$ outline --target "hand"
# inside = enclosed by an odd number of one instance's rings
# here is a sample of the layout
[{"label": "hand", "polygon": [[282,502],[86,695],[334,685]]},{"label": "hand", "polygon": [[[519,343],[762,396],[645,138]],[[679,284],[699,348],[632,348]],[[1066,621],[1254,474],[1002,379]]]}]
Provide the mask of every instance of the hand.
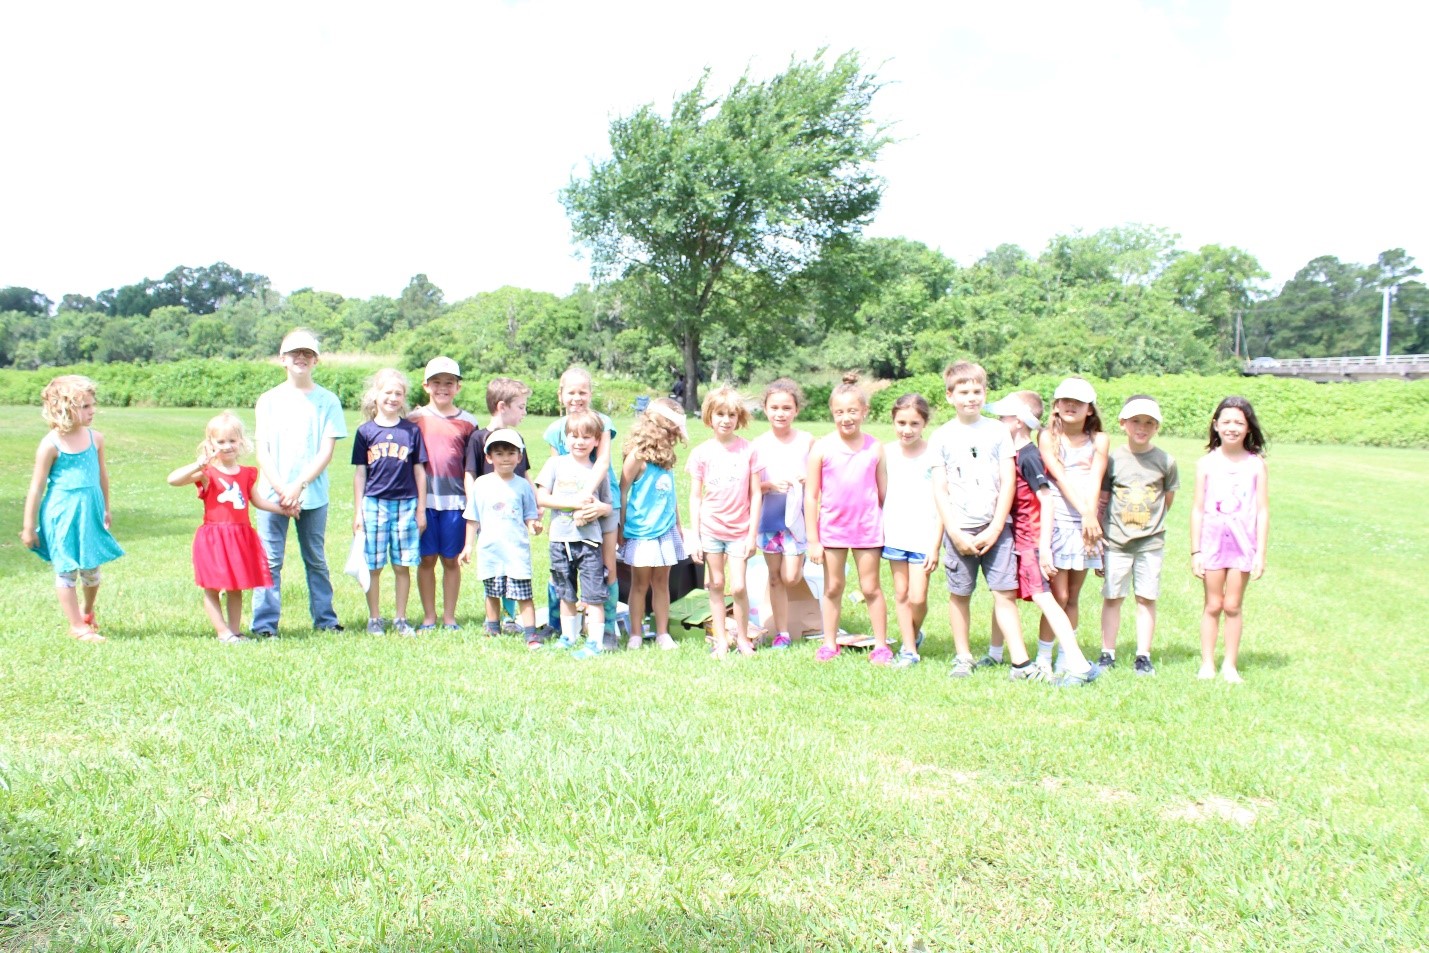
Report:
[{"label": "hand", "polygon": [[529,532],[533,535],[540,535],[543,530],[543,523],[538,519],[527,520],[527,527]]},{"label": "hand", "polygon": [[470,564],[471,560],[471,549],[464,547],[458,557],[459,563],[464,566]]},{"label": "hand", "polygon": [[1192,572],[1195,577],[1204,579],[1205,573],[1204,563],[1201,554],[1196,553],[1192,555]]},{"label": "hand", "polygon": [[820,543],[810,541],[807,546],[807,555],[810,562],[816,565],[822,565],[824,557],[824,548]]},{"label": "hand", "polygon": [[695,564],[703,564],[704,560],[704,554],[698,540],[692,544],[687,544],[687,552]]},{"label": "hand", "polygon": [[279,505],[285,510],[296,510],[300,508],[303,489],[301,483],[290,486],[274,486],[275,491],[279,494]]},{"label": "hand", "polygon": [[1088,554],[1093,555],[1100,554],[1103,537],[1103,532],[1099,522],[1084,520],[1082,531],[1084,545]]},{"label": "hand", "polygon": [[1050,553],[1039,549],[1038,557],[1039,567],[1043,575],[1049,580],[1057,574],[1058,570],[1052,560]]},{"label": "hand", "polygon": [[967,534],[960,531],[954,530],[949,535],[955,549],[959,553],[963,555],[974,555],[978,554],[975,546],[974,539]]},{"label": "hand", "polygon": [[752,528],[750,534],[745,540],[744,557],[747,560],[759,551],[758,546],[758,537],[757,528]]},{"label": "hand", "polygon": [[996,542],[1001,533],[1001,527],[989,527],[971,539],[972,552],[978,555],[982,555],[989,551]]},{"label": "hand", "polygon": [[923,572],[930,575],[937,570],[939,559],[939,552],[935,550],[925,556],[921,567]]},{"label": "hand", "polygon": [[103,520],[103,525],[106,530],[110,530],[112,521],[111,512],[107,506],[104,511]]},{"label": "hand", "polygon": [[27,549],[34,550],[38,548],[39,544],[39,540],[36,532],[31,529],[22,529],[19,535],[20,540]]},{"label": "hand", "polygon": [[359,509],[354,515],[352,528],[354,533],[361,532],[363,529],[363,519],[360,508],[360,502],[359,504]]},{"label": "hand", "polygon": [[1261,552],[1257,552],[1252,561],[1251,576],[1252,580],[1258,580],[1263,576],[1266,566],[1265,555]]},{"label": "hand", "polygon": [[416,520],[419,534],[425,532],[427,525],[427,520],[425,512],[425,508],[419,507],[416,516]]}]

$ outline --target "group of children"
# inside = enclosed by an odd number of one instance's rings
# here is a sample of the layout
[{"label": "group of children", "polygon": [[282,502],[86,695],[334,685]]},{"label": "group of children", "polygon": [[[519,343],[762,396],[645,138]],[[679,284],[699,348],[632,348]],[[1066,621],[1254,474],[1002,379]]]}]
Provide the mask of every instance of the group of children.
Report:
[{"label": "group of children", "polygon": [[[689,454],[689,532],[681,525],[676,487],[676,446],[689,440],[684,410],[672,399],[653,400],[637,419],[616,463],[612,420],[591,410],[591,376],[573,367],[559,379],[564,415],[545,432],[553,454],[534,478],[519,427],[530,388],[499,377],[487,386],[488,428],[454,404],[463,382],[456,361],[438,356],[425,367],[426,405],[408,413],[408,381],[398,370],[380,371],[370,382],[354,444],[354,536],[367,577],[368,633],[455,629],[462,568],[474,559],[484,587],[486,630],[494,634],[509,613],[532,649],[545,642],[535,623],[531,538],[545,531],[550,545],[550,605],[559,607],[559,646],[588,659],[613,648],[617,558],[630,568],[631,649],[643,645],[640,620],[648,596],[657,647],[671,649],[669,568],[689,557],[705,566],[714,656],[756,651],[744,567],[757,550],[767,565],[770,645],[779,650],[791,645],[790,591],[804,577],[806,559],[822,569],[820,662],[837,658],[847,559],[852,555],[872,631],[871,663],[903,668],[918,664],[931,575],[942,561],[950,598],[954,678],[1007,662],[1013,679],[1086,685],[1115,663],[1121,604],[1135,594],[1137,673],[1155,674],[1150,658],[1168,511],[1180,486],[1175,461],[1153,443],[1162,419],[1155,399],[1141,394],[1126,400],[1118,418],[1127,442],[1111,451],[1090,382],[1070,377],[1056,389],[1047,427],[1037,392],[1016,391],[985,410],[987,375],[976,363],[954,362],[943,375],[955,418],[925,437],[933,412],[922,395],[905,394],[892,404],[895,440],[885,445],[863,432],[869,401],[852,374],[831,392],[832,433],[818,440],[794,426],[805,399],[797,383],[781,378],[766,386],[760,404],[771,429],[751,442],[738,434],[752,419],[742,396],[730,386],[713,388],[702,403],[702,419],[713,435]],[[205,516],[193,544],[194,574],[219,640],[242,642],[242,591],[254,588],[253,635],[276,636],[283,555],[289,523],[296,523],[315,629],[339,630],[323,548],[329,495],[327,466],[346,431],[338,399],[311,379],[321,355],[316,337],[301,328],[285,337],[279,352],[287,379],[258,399],[255,468],[238,463],[248,446],[241,420],[227,411],[210,420],[196,459],[169,474],[171,486],[197,485]],[[91,428],[95,386],[85,378],[66,375],[45,388],[43,413],[52,428],[38,448],[21,539],[54,565],[61,606],[76,639],[102,642],[94,614],[100,565],[123,554],[111,535],[103,438]],[[1206,456],[1198,463],[1191,520],[1192,570],[1205,584],[1200,678],[1215,677],[1214,650],[1224,622],[1223,679],[1239,682],[1240,609],[1246,583],[1264,572],[1269,506],[1262,433],[1250,404],[1230,396],[1213,413]],[[1100,656],[1094,663],[1082,655],[1076,636],[1078,598],[1089,570],[1104,577]],[[969,606],[979,570],[994,598],[989,652],[980,662],[971,654]],[[1017,599],[1032,601],[1043,614],[1035,660],[1023,641]],[[890,647],[880,562],[890,563],[900,647]],[[381,616],[380,577],[392,565],[395,617]],[[422,618],[415,627],[407,616],[411,568],[416,566]],[[257,531],[249,524],[248,505],[259,510]]]}]

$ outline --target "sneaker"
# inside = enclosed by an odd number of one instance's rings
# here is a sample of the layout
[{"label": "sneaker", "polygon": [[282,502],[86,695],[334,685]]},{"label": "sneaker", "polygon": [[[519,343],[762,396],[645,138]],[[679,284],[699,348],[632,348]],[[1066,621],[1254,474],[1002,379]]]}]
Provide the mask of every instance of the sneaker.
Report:
[{"label": "sneaker", "polygon": [[1087,672],[1082,674],[1064,673],[1052,683],[1059,688],[1085,687],[1093,682],[1103,673],[1099,665],[1093,664]]},{"label": "sneaker", "polygon": [[553,648],[559,650],[568,650],[577,648],[581,643],[580,638],[571,638],[565,635],[561,635],[550,643]]},{"label": "sneaker", "polygon": [[920,648],[925,638],[925,632],[920,628],[917,633],[915,640],[915,646]]},{"label": "sneaker", "polygon": [[784,650],[789,648],[791,644],[791,637],[787,635],[778,635],[773,640],[771,648],[778,650]]},{"label": "sneaker", "polygon": [[643,637],[639,634],[630,636],[627,642],[627,650],[635,651],[643,648]]},{"label": "sneaker", "polygon": [[1022,680],[1040,682],[1046,681],[1048,677],[1046,670],[1031,662],[1030,662],[1022,667],[1012,666],[1009,673],[1010,680],[1015,681]]},{"label": "sneaker", "polygon": [[461,632],[461,626],[454,622],[452,623],[445,623],[441,626],[443,631],[454,632]]},{"label": "sneaker", "polygon": [[875,665],[887,665],[893,661],[893,651],[886,645],[875,649],[870,653],[869,660],[870,664]]},{"label": "sneaker", "polygon": [[656,636],[655,643],[659,649],[668,651],[678,649],[679,645],[669,633],[661,633]]},{"label": "sneaker", "polygon": [[400,617],[394,621],[393,627],[395,632],[400,636],[411,638],[416,637],[416,632],[407,619]]},{"label": "sneaker", "polygon": [[245,637],[239,634],[231,632],[227,632],[217,637],[217,641],[223,644],[235,644],[244,643],[248,641]]},{"label": "sneaker", "polygon": [[838,656],[841,651],[841,647],[837,645],[833,646],[821,645],[816,651],[815,658],[816,662],[829,662]]},{"label": "sneaker", "polygon": [[424,623],[416,627],[416,631],[419,633],[424,633],[435,632],[437,628],[436,623]]},{"label": "sneaker", "polygon": [[955,660],[950,671],[950,677],[957,678],[966,678],[971,676],[976,666],[975,662],[971,656],[958,656]]},{"label": "sneaker", "polygon": [[990,655],[986,655],[975,663],[975,668],[989,668],[1007,664],[1005,660],[995,658]]},{"label": "sneaker", "polygon": [[1149,657],[1138,655],[1134,661],[1134,670],[1136,675],[1151,676],[1155,676],[1155,669]]},{"label": "sneaker", "polygon": [[365,629],[368,635],[381,635],[385,634],[386,628],[386,621],[381,618],[370,618]]},{"label": "sneaker", "polygon": [[894,658],[890,666],[891,668],[900,670],[910,668],[920,662],[921,658],[916,652],[912,652],[905,650],[900,650]]},{"label": "sneaker", "polygon": [[329,626],[322,626],[316,627],[314,631],[325,633],[340,633],[345,631],[345,627],[339,623],[335,623]]},{"label": "sneaker", "polygon": [[1101,670],[1106,671],[1114,668],[1116,663],[1113,655],[1106,651],[1102,651],[1096,664]]},{"label": "sneaker", "polygon": [[584,645],[574,651],[571,655],[572,659],[585,660],[597,657],[602,654],[601,641],[592,639],[586,641]]},{"label": "sneaker", "polygon": [[276,631],[264,630],[255,630],[251,633],[253,637],[263,639],[277,639],[278,637]]},{"label": "sneaker", "polygon": [[500,630],[502,634],[511,635],[519,635],[523,634],[523,628],[517,621],[510,619],[506,619],[501,624]]}]

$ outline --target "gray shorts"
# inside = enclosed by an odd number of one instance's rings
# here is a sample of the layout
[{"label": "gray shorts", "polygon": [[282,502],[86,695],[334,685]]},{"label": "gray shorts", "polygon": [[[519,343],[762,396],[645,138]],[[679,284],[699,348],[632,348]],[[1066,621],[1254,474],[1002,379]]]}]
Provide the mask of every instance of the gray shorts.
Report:
[{"label": "gray shorts", "polygon": [[1164,555],[1164,548],[1128,552],[1109,548],[1104,552],[1105,578],[1102,597],[1110,599],[1123,599],[1134,590],[1136,596],[1153,601],[1159,596],[1159,584]]},{"label": "gray shorts", "polygon": [[584,542],[554,542],[550,543],[550,568],[552,582],[560,600],[571,603],[602,604],[606,601],[608,593],[601,547]]},{"label": "gray shorts", "polygon": [[[992,547],[981,555],[965,555],[957,551],[949,537],[945,535],[944,543],[945,551],[944,565],[948,591],[956,596],[970,596],[974,590],[978,568],[981,567],[988,589],[995,591],[1017,591],[1019,587],[1017,565],[1011,526],[1007,524]],[[983,531],[986,526],[963,531],[974,536]]]}]

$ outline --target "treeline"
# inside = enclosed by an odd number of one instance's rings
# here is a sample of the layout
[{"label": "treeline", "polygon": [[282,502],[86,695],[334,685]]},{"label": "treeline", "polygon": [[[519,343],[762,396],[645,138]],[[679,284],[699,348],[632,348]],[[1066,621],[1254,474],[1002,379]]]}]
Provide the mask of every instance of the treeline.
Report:
[{"label": "treeline", "polygon": [[[1108,380],[1129,374],[1210,373],[1234,369],[1237,355],[1288,357],[1378,353],[1382,290],[1393,287],[1391,350],[1396,354],[1429,352],[1429,296],[1411,257],[1400,248],[1386,251],[1370,266],[1317,257],[1273,295],[1259,289],[1266,275],[1253,255],[1232,247],[1176,248],[1177,236],[1161,228],[1128,226],[1055,237],[1038,256],[1005,244],[967,267],[908,239],[860,239],[835,246],[793,279],[799,292],[761,312],[757,296],[745,297],[738,313],[717,301],[702,332],[702,380],[762,381],[783,373],[815,383],[850,368],[893,380],[938,371],[952,355],[976,355],[999,387],[1039,374],[1082,374]],[[192,358],[256,359],[272,356],[287,329],[306,325],[321,334],[326,350],[398,355],[411,368],[440,352],[455,356],[473,377],[504,373],[536,380],[550,378],[572,362],[665,389],[682,363],[676,344],[649,330],[659,304],[621,283],[578,287],[566,297],[509,287],[451,303],[426,275],[415,275],[398,296],[351,299],[334,292],[302,289],[280,297],[264,277],[219,263],[203,268],[177,268],[163,277],[93,295],[64,294],[59,303],[23,286],[0,289],[0,367],[37,368],[90,362],[158,364]]]}]

